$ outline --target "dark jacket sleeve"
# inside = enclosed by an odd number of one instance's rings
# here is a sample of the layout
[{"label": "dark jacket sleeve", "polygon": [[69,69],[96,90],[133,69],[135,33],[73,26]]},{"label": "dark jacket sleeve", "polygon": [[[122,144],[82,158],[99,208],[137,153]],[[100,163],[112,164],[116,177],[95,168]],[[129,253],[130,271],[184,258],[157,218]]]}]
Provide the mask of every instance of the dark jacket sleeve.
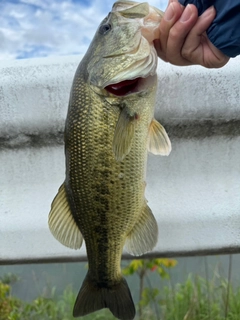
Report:
[{"label": "dark jacket sleeve", "polygon": [[213,22],[207,31],[208,36],[211,42],[220,50],[226,55],[230,57],[234,57],[240,54],[240,0],[179,0],[180,3],[185,6],[188,4],[194,4],[198,9],[199,15],[201,15],[206,9],[212,5],[214,5],[217,13],[215,18]]}]

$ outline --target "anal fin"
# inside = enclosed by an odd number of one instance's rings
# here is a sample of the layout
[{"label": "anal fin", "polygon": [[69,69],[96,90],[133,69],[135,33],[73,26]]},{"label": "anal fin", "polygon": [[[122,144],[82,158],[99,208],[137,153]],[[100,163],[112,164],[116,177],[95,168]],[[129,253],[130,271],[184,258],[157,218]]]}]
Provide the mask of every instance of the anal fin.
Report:
[{"label": "anal fin", "polygon": [[113,140],[113,152],[115,157],[117,161],[122,161],[126,155],[130,152],[133,138],[134,136],[135,131],[135,127],[138,115],[134,113],[135,114],[131,114],[129,109],[126,106],[120,113],[118,121],[116,127]]},{"label": "anal fin", "polygon": [[125,244],[127,252],[135,256],[139,256],[152,250],[157,243],[158,235],[158,226],[154,216],[153,215],[151,210],[146,203],[139,218],[128,236]]},{"label": "anal fin", "polygon": [[148,142],[148,151],[156,155],[168,156],[170,154],[171,150],[171,142],[164,128],[157,120],[153,119],[150,125],[149,131]]},{"label": "anal fin", "polygon": [[73,249],[78,249],[82,246],[83,239],[82,235],[72,215],[65,188],[64,184],[62,184],[56,196],[53,201],[51,206],[51,210],[49,214],[48,222],[50,231],[57,240],[64,245]]}]

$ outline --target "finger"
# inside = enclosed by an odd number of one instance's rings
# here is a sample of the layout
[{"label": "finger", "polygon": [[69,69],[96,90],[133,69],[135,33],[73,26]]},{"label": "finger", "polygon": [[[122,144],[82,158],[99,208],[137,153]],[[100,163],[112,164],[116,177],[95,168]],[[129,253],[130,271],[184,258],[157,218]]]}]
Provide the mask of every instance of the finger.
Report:
[{"label": "finger", "polygon": [[213,6],[209,8],[199,17],[199,18],[195,25],[191,30],[189,33],[187,38],[182,48],[182,56],[188,60],[192,61],[197,59],[199,60],[198,64],[202,64],[203,55],[201,54],[197,56],[197,52],[200,44],[201,44],[202,37],[204,33],[210,25],[214,18],[216,14],[216,12]]},{"label": "finger", "polygon": [[167,44],[169,33],[171,28],[181,15],[183,10],[183,7],[177,2],[173,0],[169,3],[169,4],[164,15],[163,19],[162,19],[159,27],[160,31],[160,37],[159,41],[155,41],[157,53],[161,59],[166,60],[166,56]]},{"label": "finger", "polygon": [[167,44],[166,57],[168,61],[174,64],[179,65],[187,65],[192,64],[184,58],[183,58],[181,54],[182,52],[182,48],[188,35],[190,31],[196,23],[198,19],[198,12],[197,8],[193,5],[188,4],[184,10],[180,18],[174,25],[171,29],[168,36]]},{"label": "finger", "polygon": [[205,66],[209,68],[220,68],[222,67],[229,61],[230,57],[229,57],[224,54],[212,44],[210,40],[207,37],[207,42],[206,40],[209,50],[210,53],[211,51],[211,57],[210,62],[208,58],[207,60],[209,53],[204,55],[203,67],[204,66]]}]

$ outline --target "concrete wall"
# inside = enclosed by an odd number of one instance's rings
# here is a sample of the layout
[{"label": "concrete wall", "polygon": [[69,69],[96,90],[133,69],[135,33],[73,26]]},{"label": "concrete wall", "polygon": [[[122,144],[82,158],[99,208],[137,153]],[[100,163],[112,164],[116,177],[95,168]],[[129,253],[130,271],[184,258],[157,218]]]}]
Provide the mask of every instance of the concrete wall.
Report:
[{"label": "concrete wall", "polygon": [[[240,59],[236,58],[225,67],[218,70],[208,70],[197,66],[181,68],[160,62],[158,67],[159,83],[156,111],[156,117],[166,128],[172,141],[173,150],[168,158],[149,155],[146,196],[159,224],[159,241],[152,254],[161,256],[240,252],[240,107],[239,103],[240,87]],[[0,84],[0,264],[52,261],[86,260],[85,246],[79,252],[66,248],[54,239],[48,229],[47,220],[51,202],[64,178],[63,129],[72,79],[80,58],[75,56],[61,58],[21,60],[1,63],[0,68],[1,79]]]}]

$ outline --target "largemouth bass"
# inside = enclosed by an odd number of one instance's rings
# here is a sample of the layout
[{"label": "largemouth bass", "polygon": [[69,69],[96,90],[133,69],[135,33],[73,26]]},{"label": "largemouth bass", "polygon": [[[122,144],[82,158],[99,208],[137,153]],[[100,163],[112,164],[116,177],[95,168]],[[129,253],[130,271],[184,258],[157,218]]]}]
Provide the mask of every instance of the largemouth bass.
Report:
[{"label": "largemouth bass", "polygon": [[79,249],[85,239],[89,269],[76,300],[73,312],[74,317],[82,316],[103,308],[109,308],[115,317],[124,320],[134,319],[135,307],[126,281],[122,275],[120,266],[123,247],[132,255],[141,255],[152,250],[157,241],[158,233],[157,224],[144,196],[147,155],[148,150],[154,154],[167,155],[171,152],[171,143],[165,130],[154,118],[154,111],[157,83],[156,69],[157,65],[157,56],[153,42],[159,35],[158,27],[163,13],[145,3],[138,3],[130,1],[118,1],[113,6],[112,10],[100,25],[87,52],[79,65],[75,75],[71,91],[65,133],[66,178],[53,202],[49,216],[49,227],[55,238],[70,248]]}]

